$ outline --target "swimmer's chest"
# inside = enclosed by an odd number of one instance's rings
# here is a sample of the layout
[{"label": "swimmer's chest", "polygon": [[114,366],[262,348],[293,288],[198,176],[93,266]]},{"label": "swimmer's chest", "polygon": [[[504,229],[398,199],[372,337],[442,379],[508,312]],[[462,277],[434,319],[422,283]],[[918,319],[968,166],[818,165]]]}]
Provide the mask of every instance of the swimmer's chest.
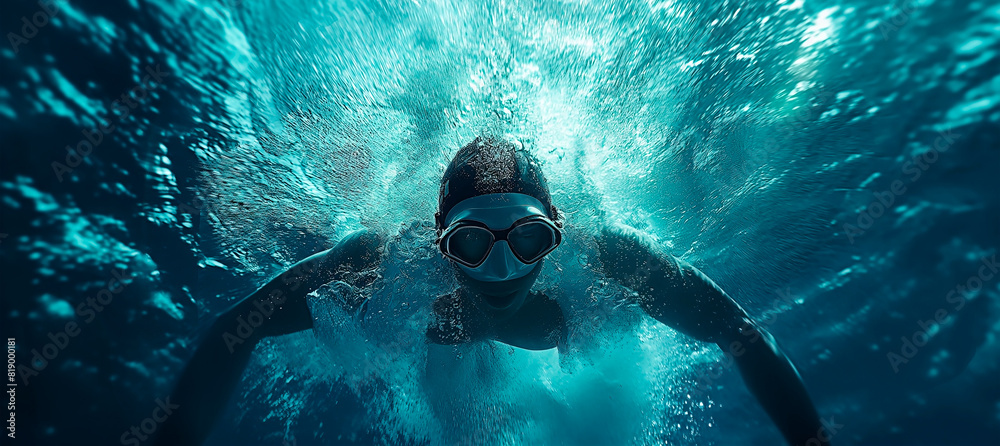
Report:
[{"label": "swimmer's chest", "polygon": [[427,331],[428,340],[436,344],[451,345],[484,340],[493,340],[517,347],[530,350],[544,350],[554,348],[565,344],[567,331],[566,318],[559,303],[539,292],[532,292],[522,307],[513,316],[500,320],[495,320],[477,313],[470,303],[455,294],[448,294],[440,297],[434,302],[432,322]]}]

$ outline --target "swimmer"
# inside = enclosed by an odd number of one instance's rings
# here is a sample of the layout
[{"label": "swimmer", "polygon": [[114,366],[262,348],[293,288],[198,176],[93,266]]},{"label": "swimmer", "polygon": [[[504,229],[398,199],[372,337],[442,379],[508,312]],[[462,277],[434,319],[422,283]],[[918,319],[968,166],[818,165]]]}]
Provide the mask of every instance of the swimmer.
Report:
[{"label": "swimmer", "polygon": [[[459,285],[452,293],[437,297],[432,306],[434,322],[425,330],[427,343],[446,345],[479,342],[498,342],[529,350],[563,349],[567,340],[567,321],[558,302],[533,289],[546,256],[561,245],[563,231],[561,220],[536,159],[507,141],[479,138],[459,150],[442,176],[435,223],[437,248],[452,266]],[[631,290],[633,302],[652,318],[696,340],[713,343],[732,356],[747,387],[791,446],[830,444],[798,371],[769,334],[749,317],[744,309],[701,271],[661,250],[636,230],[615,224],[592,231],[599,250],[601,274]],[[201,445],[224,409],[257,343],[262,339],[314,328],[306,296],[325,284],[340,280],[359,287],[357,272],[375,269],[382,262],[385,236],[366,229],[349,234],[330,249],[304,259],[219,315],[183,372],[170,399],[181,408],[161,425],[157,445]],[[246,338],[233,337],[237,327],[253,311],[267,316]],[[350,313],[364,312],[365,301],[346,299],[340,302]]]}]

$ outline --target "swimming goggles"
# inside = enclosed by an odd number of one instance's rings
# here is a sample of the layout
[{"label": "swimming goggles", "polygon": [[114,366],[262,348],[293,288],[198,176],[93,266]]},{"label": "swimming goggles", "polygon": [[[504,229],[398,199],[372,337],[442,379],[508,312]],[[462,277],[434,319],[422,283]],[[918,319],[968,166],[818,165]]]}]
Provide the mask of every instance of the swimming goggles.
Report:
[{"label": "swimming goggles", "polygon": [[466,267],[477,268],[486,261],[497,242],[505,241],[512,254],[521,262],[527,265],[537,262],[557,247],[562,241],[561,230],[557,224],[544,215],[530,215],[519,219],[505,229],[498,230],[492,229],[485,223],[474,220],[459,220],[444,230],[438,240],[439,249],[448,258]]}]

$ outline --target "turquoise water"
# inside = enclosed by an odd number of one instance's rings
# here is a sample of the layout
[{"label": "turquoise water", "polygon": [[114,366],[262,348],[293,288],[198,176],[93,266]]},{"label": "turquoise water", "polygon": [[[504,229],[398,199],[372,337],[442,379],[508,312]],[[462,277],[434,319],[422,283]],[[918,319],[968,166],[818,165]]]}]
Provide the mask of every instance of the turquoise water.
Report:
[{"label": "turquoise water", "polygon": [[[700,268],[768,327],[798,367],[821,415],[838,426],[834,444],[988,444],[1000,435],[1000,388],[997,384],[1000,280],[985,278],[1000,245],[998,121],[1000,117],[1000,6],[975,1],[849,2],[513,1],[219,2],[60,2],[53,17],[30,34],[21,21],[46,9],[26,1],[4,6],[0,28],[21,37],[0,48],[0,192],[4,333],[17,339],[22,364],[70,321],[82,331],[21,389],[20,430],[27,444],[115,444],[164,398],[213,315],[292,264],[363,226],[395,235],[369,289],[375,311],[360,325],[331,305],[339,286],[324,287],[311,302],[317,329],[262,343],[209,444],[778,444],[781,437],[717,348],[688,339],[622,303],[628,292],[596,274],[586,234],[605,222],[622,223],[643,230],[669,251]],[[573,308],[570,352],[529,352],[491,343],[455,348],[426,346],[419,335],[430,299],[455,286],[446,265],[430,243],[439,179],[454,151],[481,134],[515,139],[539,159],[572,234],[546,263],[538,286]],[[76,309],[123,269],[133,275],[100,313],[89,316]],[[913,356],[905,345],[939,309],[946,312]]]}]

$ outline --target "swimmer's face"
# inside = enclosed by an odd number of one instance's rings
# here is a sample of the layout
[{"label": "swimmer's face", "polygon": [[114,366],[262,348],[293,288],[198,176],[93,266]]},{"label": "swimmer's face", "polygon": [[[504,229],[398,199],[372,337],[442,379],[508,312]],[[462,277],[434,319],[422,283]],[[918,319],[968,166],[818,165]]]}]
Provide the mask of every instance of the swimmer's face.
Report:
[{"label": "swimmer's face", "polygon": [[439,234],[438,244],[441,251],[454,265],[461,283],[475,294],[481,296],[484,303],[494,309],[503,310],[520,305],[538,276],[541,266],[542,258],[557,247],[561,238],[561,233],[556,223],[549,219],[542,203],[534,197],[515,193],[497,193],[482,195],[464,200],[455,206],[443,220],[444,227]]}]

